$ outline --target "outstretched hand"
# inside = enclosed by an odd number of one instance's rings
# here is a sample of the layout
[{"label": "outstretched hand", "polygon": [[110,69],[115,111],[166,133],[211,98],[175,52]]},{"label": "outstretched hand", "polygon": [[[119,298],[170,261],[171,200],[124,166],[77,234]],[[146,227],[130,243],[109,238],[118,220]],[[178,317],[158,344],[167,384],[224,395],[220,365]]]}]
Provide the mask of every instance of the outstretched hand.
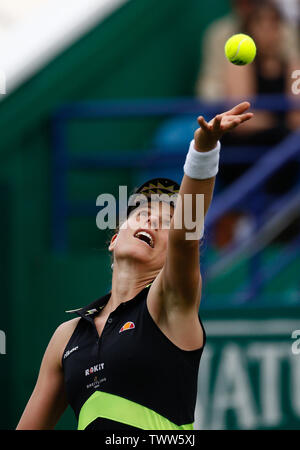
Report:
[{"label": "outstretched hand", "polygon": [[194,135],[195,147],[196,150],[203,152],[209,151],[216,147],[218,141],[224,133],[230,131],[238,126],[242,123],[252,118],[254,113],[246,112],[250,106],[250,102],[243,102],[232,108],[232,109],[221,114],[216,115],[208,124],[201,115],[197,120],[200,126],[196,131]]}]

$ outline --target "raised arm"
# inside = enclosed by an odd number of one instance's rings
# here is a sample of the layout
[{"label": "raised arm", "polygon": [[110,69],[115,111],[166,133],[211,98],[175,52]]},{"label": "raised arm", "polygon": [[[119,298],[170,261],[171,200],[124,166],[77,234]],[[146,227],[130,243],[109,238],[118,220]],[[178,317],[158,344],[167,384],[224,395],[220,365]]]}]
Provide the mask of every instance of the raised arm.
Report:
[{"label": "raised arm", "polygon": [[[169,241],[167,257],[163,272],[163,282],[165,293],[171,308],[175,302],[178,307],[189,308],[194,306],[199,307],[199,295],[200,274],[199,265],[199,239],[187,240],[187,233],[191,231],[193,232],[197,229],[189,230],[184,226],[180,229],[176,229],[172,226],[169,233]],[[194,141],[194,149],[200,152],[208,152],[215,148],[224,133],[231,130],[252,117],[252,113],[246,113],[250,105],[247,101],[236,106],[231,110],[217,116],[208,123],[201,117],[197,118],[200,128],[195,132]],[[196,217],[196,194],[204,194],[204,215],[207,213],[212,199],[215,181],[215,177],[204,179],[195,179],[191,178],[185,174],[182,181],[179,193],[181,197],[183,206],[185,203],[186,194],[191,194],[193,200],[192,205],[192,216],[194,221]],[[177,214],[181,212],[176,207],[172,223],[173,226]],[[184,207],[180,209],[184,212]]]},{"label": "raised arm", "polygon": [[[215,181],[215,177],[196,179],[184,174],[181,184],[179,194],[182,202],[181,209],[176,206],[169,233],[167,254],[166,261],[163,268],[150,289],[148,299],[148,306],[153,317],[159,325],[170,337],[178,334],[177,328],[183,332],[178,337],[178,342],[183,342],[185,347],[195,347],[195,339],[199,343],[199,334],[193,332],[193,324],[198,328],[198,312],[200,301],[202,284],[199,261],[199,237],[192,240],[187,240],[187,233],[196,232],[197,222],[193,229],[188,229],[182,219],[182,228],[176,228],[174,224],[179,215],[184,215],[186,194],[190,194],[192,208],[188,208],[194,222],[196,215],[196,194],[204,194],[204,216],[207,212],[212,200]],[[230,110],[218,115],[208,123],[201,117],[197,118],[200,128],[194,133],[194,148],[197,152],[206,153],[216,148],[219,141],[224,133],[236,127],[242,123],[252,118],[253,114],[247,111],[251,105],[247,102],[243,102]]]}]

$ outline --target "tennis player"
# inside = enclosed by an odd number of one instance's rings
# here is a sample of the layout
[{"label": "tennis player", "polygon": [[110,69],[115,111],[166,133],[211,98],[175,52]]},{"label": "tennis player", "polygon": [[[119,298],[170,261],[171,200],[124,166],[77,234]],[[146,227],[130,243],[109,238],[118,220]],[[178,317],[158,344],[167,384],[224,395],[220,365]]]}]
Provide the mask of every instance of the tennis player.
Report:
[{"label": "tennis player", "polygon": [[[44,355],[36,385],[16,429],[53,429],[67,406],[71,405],[78,421],[78,429],[112,430],[131,429],[158,430],[193,430],[199,364],[205,342],[205,332],[198,314],[202,289],[199,261],[199,241],[203,235],[191,240],[186,238],[186,233],[192,231],[183,224],[181,228],[174,227],[178,206],[173,207],[161,201],[158,208],[153,209],[148,201],[128,209],[128,217],[111,239],[109,250],[113,255],[113,267],[111,291],[88,306],[72,311],[78,316],[61,324],[52,336]],[[216,174],[218,170],[221,136],[251,118],[253,114],[248,111],[250,104],[245,102],[217,116],[207,123],[203,117],[198,118],[199,127],[196,131],[185,160],[183,178],[180,186],[168,179],[155,179],[145,183],[137,191],[147,196],[151,192],[172,195],[178,193],[184,205],[185,194],[191,194],[193,199],[199,194],[204,194],[204,214],[206,214],[212,199]],[[195,215],[196,201],[191,204],[193,218]]]}]

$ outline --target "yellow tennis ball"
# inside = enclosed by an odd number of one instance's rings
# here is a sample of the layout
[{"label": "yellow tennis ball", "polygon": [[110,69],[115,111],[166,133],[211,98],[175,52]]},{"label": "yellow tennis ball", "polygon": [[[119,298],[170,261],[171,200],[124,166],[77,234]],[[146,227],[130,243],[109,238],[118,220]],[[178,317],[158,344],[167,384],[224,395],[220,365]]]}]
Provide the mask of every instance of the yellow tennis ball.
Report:
[{"label": "yellow tennis ball", "polygon": [[249,36],[245,34],[235,34],[228,39],[225,45],[225,54],[228,60],[232,63],[236,65],[245,65],[251,63],[254,59],[256,55],[256,46],[254,40]]}]

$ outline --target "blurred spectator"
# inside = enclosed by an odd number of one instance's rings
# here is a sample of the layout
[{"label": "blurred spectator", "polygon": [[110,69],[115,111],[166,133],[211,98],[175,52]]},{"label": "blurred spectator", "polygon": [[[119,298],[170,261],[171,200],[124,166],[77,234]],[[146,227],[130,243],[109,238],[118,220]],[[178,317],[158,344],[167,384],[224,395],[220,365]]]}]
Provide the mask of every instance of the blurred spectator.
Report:
[{"label": "blurred spectator", "polygon": [[253,10],[257,0],[231,0],[232,6],[232,12],[225,16],[211,23],[204,34],[202,42],[202,60],[201,67],[196,87],[196,94],[203,100],[220,100],[225,94],[223,79],[223,68],[226,61],[224,57],[224,46],[227,39],[232,35],[240,31],[244,22]]},{"label": "blurred spectator", "polygon": [[[227,39],[232,35],[241,32],[245,32],[245,24],[249,17],[253,12],[258,4],[263,4],[265,0],[231,0],[232,6],[232,12],[226,16],[215,21],[209,26],[204,34],[202,44],[202,61],[198,79],[196,83],[196,96],[204,100],[218,101],[226,97],[226,92],[223,77],[223,72],[227,63],[224,53],[224,46]],[[295,59],[299,53],[299,48],[297,28],[289,23],[282,23],[282,40],[279,45],[280,53],[287,55],[291,59]]]},{"label": "blurred spectator", "polygon": [[[203,43],[203,66],[197,84],[197,96],[206,101],[235,100],[246,99],[262,94],[284,94],[291,95],[292,71],[300,68],[297,34],[297,28],[286,22],[276,4],[268,0],[237,0],[233,2],[233,12],[228,16],[213,23],[206,32]],[[267,111],[256,111],[254,118],[223,138],[223,143],[230,145],[275,145],[288,135],[290,131],[300,127],[300,112],[296,111],[285,113],[274,113]],[[253,221],[247,211],[229,211],[219,222],[216,227],[216,243],[218,247],[223,247],[238,240],[242,230],[243,236],[253,232]],[[238,67],[228,62],[224,55],[224,44],[231,35],[240,32],[251,35],[257,44],[257,55],[255,61],[250,65]],[[299,171],[298,165],[293,163],[287,163],[265,183],[265,190],[268,194],[275,195],[283,193],[290,189],[295,183],[298,177]],[[232,183],[250,167],[246,164],[234,164],[219,173],[220,182],[223,187]]]},{"label": "blurred spectator", "polygon": [[[278,8],[270,1],[265,1],[256,7],[245,22],[245,32],[253,37],[257,46],[257,55],[253,63],[238,69],[231,63],[226,63],[223,81],[225,87],[227,99],[249,98],[262,94],[282,94],[291,95],[292,71],[300,67],[296,48],[292,48],[286,53],[280,50],[280,45],[284,38],[283,29],[285,22]],[[241,136],[247,135],[247,144],[251,142],[262,144],[277,143],[280,138],[285,136],[287,131],[300,127],[299,112],[290,112],[286,115],[282,114],[277,115],[267,112],[257,111],[253,120],[241,127]]]},{"label": "blurred spectator", "polygon": [[[297,63],[298,56],[293,48],[286,54],[279,50],[283,37],[283,30],[284,20],[278,8],[271,2],[266,1],[256,7],[245,22],[245,32],[253,37],[257,46],[257,56],[252,64],[238,68],[228,62],[225,67],[223,80],[228,99],[250,98],[262,94],[281,94],[292,95],[291,85],[293,81],[291,77],[293,70],[300,67],[300,63]],[[293,130],[300,127],[300,111],[294,111],[275,113],[268,111],[256,111],[253,119],[240,127],[237,131],[229,134],[223,139],[224,144],[239,145],[276,145]],[[268,184],[269,193],[280,193],[289,189],[295,180],[298,168],[291,162],[274,176]],[[242,174],[239,167],[238,175]],[[232,172],[231,177],[236,178]]]}]

